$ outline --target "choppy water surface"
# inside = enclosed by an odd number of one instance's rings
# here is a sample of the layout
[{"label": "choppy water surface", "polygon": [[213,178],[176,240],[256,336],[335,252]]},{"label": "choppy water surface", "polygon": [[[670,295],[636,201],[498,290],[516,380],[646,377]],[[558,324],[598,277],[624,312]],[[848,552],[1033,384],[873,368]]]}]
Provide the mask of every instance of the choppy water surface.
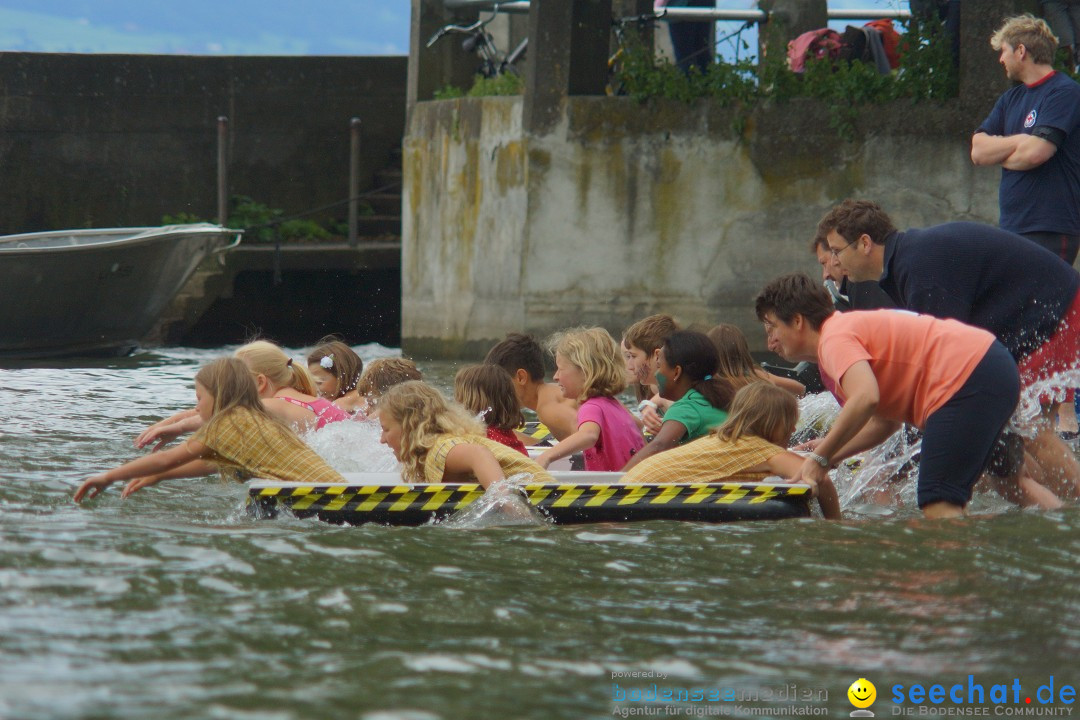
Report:
[{"label": "choppy water surface", "polygon": [[[853,519],[838,524],[814,520],[725,526],[662,522],[558,528],[341,527],[292,519],[250,521],[242,511],[244,488],[206,479],[159,485],[122,502],[116,489],[80,508],[69,497],[82,476],[136,456],[130,440],[147,424],[192,402],[191,376],[214,352],[177,349],[79,367],[0,370],[0,718],[344,718],[418,720],[465,718],[599,718],[637,715],[779,717],[792,708],[846,718],[852,709],[845,691],[861,676],[877,685],[877,717],[892,715],[892,686],[943,683],[1011,684],[1018,677],[1027,696],[1054,676],[1055,685],[1078,685],[1080,511],[1024,512],[981,496],[975,505],[985,516],[956,522],[926,523],[910,509],[878,509],[854,497],[846,502]],[[387,462],[376,436],[359,433],[320,441],[339,465]],[[630,700],[648,696],[655,682],[658,689],[729,693],[736,701],[670,705]],[[429,367],[445,386],[453,368]]]}]

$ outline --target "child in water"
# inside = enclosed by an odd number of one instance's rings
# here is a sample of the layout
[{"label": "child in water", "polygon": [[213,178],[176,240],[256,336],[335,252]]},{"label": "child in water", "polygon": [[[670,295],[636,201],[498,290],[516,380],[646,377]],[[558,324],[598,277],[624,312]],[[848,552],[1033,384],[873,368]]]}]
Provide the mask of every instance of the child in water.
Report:
[{"label": "child in water", "polygon": [[[348,414],[324,398],[317,398],[314,382],[306,369],[294,363],[280,347],[267,341],[254,341],[235,350],[234,357],[242,361],[253,375],[258,393],[270,415],[290,426],[294,432],[301,433],[313,429],[317,430],[329,423],[349,419]],[[204,421],[195,410],[185,410],[153,425],[139,435],[135,442],[136,447],[141,448],[156,442],[156,451],[175,438],[199,429]]]},{"label": "child in water", "polygon": [[378,358],[369,363],[367,370],[363,373],[356,390],[365,403],[360,411],[365,413],[368,418],[375,418],[378,413],[378,403],[381,396],[392,387],[403,382],[423,380],[422,374],[413,361],[406,358]]},{"label": "child in water", "polygon": [[527,451],[522,441],[516,436],[514,429],[524,424],[521,409],[509,374],[501,367],[490,364],[481,364],[463,368],[455,375],[454,399],[476,416],[481,416],[487,430],[486,436],[526,455]]},{"label": "child in water", "polygon": [[634,323],[625,331],[622,344],[625,349],[625,361],[629,372],[636,373],[637,377],[639,400],[649,400],[640,404],[642,417],[646,430],[653,434],[658,433],[662,423],[662,413],[671,404],[661,396],[655,382],[656,365],[663,340],[672,333],[681,328],[672,316],[664,314],[654,314]]},{"label": "child in water", "polygon": [[[728,419],[708,436],[643,460],[623,477],[624,483],[648,483],[757,481],[769,476],[791,477],[803,466],[804,458],[786,449],[787,441],[794,432],[798,414],[798,405],[794,395],[766,382],[753,382],[737,391],[732,402]],[[828,519],[841,519],[838,493],[827,475],[822,481],[813,486],[823,515]]]},{"label": "child in water", "polygon": [[797,397],[803,395],[807,388],[796,380],[777,376],[767,372],[755,363],[751,355],[745,336],[737,326],[721,323],[710,329],[706,334],[716,347],[719,354],[719,375],[724,378],[737,389],[752,382],[760,380],[769,382],[791,393]]},{"label": "child in water", "polygon": [[691,331],[675,331],[664,340],[659,354],[655,376],[660,396],[673,402],[665,413],[661,427],[655,437],[630,459],[622,471],[627,471],[646,458],[704,436],[725,421],[734,392],[730,383],[718,376],[719,359],[715,345],[705,334]]},{"label": "child in water", "polygon": [[546,468],[551,462],[584,450],[585,469],[593,471],[619,471],[633,454],[642,448],[645,442],[633,416],[616,398],[626,385],[626,369],[615,342],[604,328],[580,328],[557,335],[549,343],[554,351],[557,370],[554,377],[565,397],[578,400],[580,404],[577,419],[578,430],[538,457],[537,462]]},{"label": "child in water", "polygon": [[84,481],[74,494],[74,501],[81,502],[85,497],[93,498],[116,481],[131,480],[121,495],[125,497],[140,489],[166,479],[205,476],[217,469],[235,478],[258,477],[326,485],[345,484],[344,478],[329,466],[288,428],[270,415],[258,393],[252,373],[244,363],[234,358],[222,358],[203,367],[195,377],[196,411],[204,425],[195,435],[176,447],[149,454]]},{"label": "child in water", "polygon": [[[308,369],[315,383],[319,396],[330,400],[335,405],[354,417],[367,404],[356,389],[363,370],[363,361],[347,344],[331,336],[322,340],[307,356]],[[365,419],[361,413],[358,419]]]},{"label": "child in water", "polygon": [[493,482],[521,473],[531,474],[536,482],[553,482],[552,476],[526,456],[486,437],[484,426],[456,403],[448,403],[438,390],[420,381],[409,381],[391,387],[379,400],[379,420],[382,430],[380,441],[392,449],[396,457],[402,464],[402,475],[405,482],[422,483],[477,482],[487,489]]}]

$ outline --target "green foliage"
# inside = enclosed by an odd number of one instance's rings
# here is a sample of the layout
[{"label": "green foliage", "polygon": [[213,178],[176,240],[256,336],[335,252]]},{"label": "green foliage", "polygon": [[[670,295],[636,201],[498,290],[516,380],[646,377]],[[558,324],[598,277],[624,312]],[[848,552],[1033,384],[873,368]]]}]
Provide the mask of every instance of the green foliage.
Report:
[{"label": "green foliage", "polygon": [[511,72],[507,72],[494,77],[488,78],[478,75],[474,76],[473,86],[467,91],[454,86],[446,86],[435,91],[433,99],[440,100],[457,99],[465,97],[511,96],[524,94],[524,82],[520,75]]},{"label": "green foliage", "polygon": [[273,209],[246,196],[237,195],[232,197],[232,206],[228,221],[229,227],[242,228],[246,229],[245,242],[270,243],[277,241],[285,242],[324,241],[332,239],[331,231],[316,222],[306,219],[284,219],[284,212],[279,209]]},{"label": "green foliage", "polygon": [[179,225],[203,223],[208,221],[193,214],[185,212],[180,212],[175,215],[164,215],[161,221],[163,225]]},{"label": "green foliage", "polygon": [[522,95],[524,88],[524,81],[518,74],[507,72],[491,78],[486,78],[479,75],[475,76],[473,85],[468,93],[468,97],[505,96]]},{"label": "green foliage", "polygon": [[456,99],[465,97],[465,92],[460,88],[449,85],[434,91],[434,100],[441,100]]},{"label": "green foliage", "polygon": [[231,209],[228,221],[229,227],[244,228],[248,231],[245,237],[246,242],[274,242],[274,229],[273,224],[279,221],[284,214],[281,209],[273,209],[246,196],[236,195],[231,198]]},{"label": "green foliage", "polygon": [[950,43],[940,23],[921,23],[914,18],[905,22],[905,32],[901,37],[900,68],[889,75],[882,75],[869,63],[820,60],[807,62],[805,73],[797,75],[788,69],[785,56],[776,53],[760,66],[747,59],[732,64],[718,58],[703,74],[693,67],[687,75],[669,61],[659,61],[630,35],[613,70],[612,89],[615,94],[626,94],[640,101],[655,97],[687,102],[707,97],[722,105],[736,107],[735,128],[740,131],[755,103],[766,100],[782,103],[797,97],[817,98],[828,109],[830,126],[845,138],[853,137],[856,120],[871,106],[905,98],[915,101],[940,101],[957,96],[958,76],[953,60]]}]

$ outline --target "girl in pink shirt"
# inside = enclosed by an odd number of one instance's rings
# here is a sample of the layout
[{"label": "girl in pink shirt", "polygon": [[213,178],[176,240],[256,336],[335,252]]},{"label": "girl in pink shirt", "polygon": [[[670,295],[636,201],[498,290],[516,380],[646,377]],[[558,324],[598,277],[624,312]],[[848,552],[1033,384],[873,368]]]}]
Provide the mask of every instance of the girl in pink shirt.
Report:
[{"label": "girl in pink shirt", "polygon": [[615,341],[604,328],[579,328],[556,335],[549,342],[549,347],[554,351],[557,370],[554,379],[566,397],[580,401],[577,419],[578,430],[538,457],[537,462],[546,469],[551,462],[583,450],[586,471],[619,471],[636,451],[643,447],[645,441],[632,414],[615,398],[626,386],[626,369]]}]

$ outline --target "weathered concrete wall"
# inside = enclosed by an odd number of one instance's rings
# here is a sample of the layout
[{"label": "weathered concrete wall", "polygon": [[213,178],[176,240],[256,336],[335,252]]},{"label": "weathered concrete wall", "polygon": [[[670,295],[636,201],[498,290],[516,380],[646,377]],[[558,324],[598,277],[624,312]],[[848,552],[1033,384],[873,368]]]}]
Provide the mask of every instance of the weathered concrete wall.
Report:
[{"label": "weathered concrete wall", "polygon": [[412,241],[402,243],[402,312],[411,342],[425,343],[413,349],[436,356],[474,356],[485,348],[488,339],[529,324],[524,289],[530,211],[527,144],[523,131],[520,98],[488,98],[481,100],[418,103],[411,121],[412,132],[403,145],[403,202],[402,235]]},{"label": "weathered concrete wall", "polygon": [[769,278],[792,269],[820,273],[808,247],[819,218],[833,203],[852,195],[881,202],[902,228],[961,219],[996,222],[998,170],[973,168],[968,156],[970,134],[977,121],[956,102],[943,106],[898,103],[866,115],[854,141],[844,142],[827,124],[827,109],[810,101],[761,108],[738,135],[732,112],[704,102],[694,105],[654,102],[643,106],[625,98],[568,98],[554,131],[532,135],[521,130],[521,100],[494,98],[417,103],[404,144],[403,293],[403,344],[408,352],[421,355],[475,357],[509,330],[523,330],[540,336],[573,324],[600,324],[617,335],[632,322],[652,312],[668,311],[687,323],[736,322],[755,347],[763,350],[763,337],[752,311],[752,297]]},{"label": "weathered concrete wall", "polygon": [[[374,174],[387,165],[404,132],[407,58],[401,57],[219,57],[0,53],[0,162],[4,175],[4,191],[0,196],[0,233],[91,226],[159,224],[162,216],[183,211],[210,218],[216,216],[216,117],[230,117],[230,194],[243,194],[290,214],[342,200],[348,196],[349,120],[356,115],[363,123],[362,189],[370,189]],[[344,208],[332,216],[345,217]]]}]

